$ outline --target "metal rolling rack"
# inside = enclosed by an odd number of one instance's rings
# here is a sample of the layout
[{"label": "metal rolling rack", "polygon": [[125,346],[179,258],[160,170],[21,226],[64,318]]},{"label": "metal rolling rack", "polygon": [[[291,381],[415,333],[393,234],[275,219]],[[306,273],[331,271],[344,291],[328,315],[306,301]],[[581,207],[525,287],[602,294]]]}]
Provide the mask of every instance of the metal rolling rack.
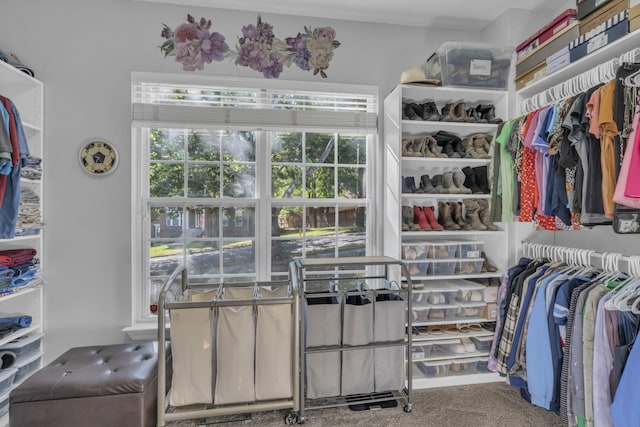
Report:
[{"label": "metal rolling rack", "polygon": [[[300,351],[299,408],[297,423],[305,423],[307,410],[362,404],[370,405],[392,400],[404,402],[404,412],[412,412],[412,363],[410,363],[412,334],[404,331],[411,331],[411,280],[405,264],[400,260],[382,256],[296,259],[290,263],[290,281],[299,289],[301,298],[299,320]],[[308,364],[308,358],[323,354],[336,353],[343,364],[348,353],[368,349],[390,349],[395,347],[400,349],[403,355],[399,372],[398,387],[390,390],[376,390],[372,393],[343,394],[345,386],[342,367],[339,362],[342,387],[337,394],[318,397],[309,397]],[[370,298],[372,309],[375,313],[378,298],[385,299],[384,295],[399,295],[403,301],[399,320],[403,328],[399,339],[379,341],[374,339],[371,343],[356,345],[348,345],[344,344],[345,334],[342,329],[345,319],[344,303],[349,296],[363,294]],[[307,319],[309,307],[308,302],[313,298],[334,298],[338,300],[341,308],[338,316],[340,323],[340,345],[320,345],[316,343],[307,347],[307,333],[309,326]],[[406,289],[399,287],[395,289],[376,287],[363,290],[347,290],[336,287],[320,292],[310,289],[328,282],[338,283],[342,281],[352,283],[356,281],[370,283],[391,283],[389,278],[404,276],[408,285]],[[330,329],[330,324],[322,324],[319,331]],[[381,305],[380,313],[384,312]]]},{"label": "metal rolling rack", "polygon": [[[285,422],[291,425],[297,418],[295,414],[300,408],[298,399],[299,393],[298,373],[299,335],[297,328],[300,310],[298,306],[300,300],[297,284],[289,282],[257,282],[250,284],[228,284],[192,285],[188,284],[187,269],[183,266],[178,266],[165,283],[158,297],[158,361],[166,361],[165,344],[169,327],[166,317],[170,310],[187,310],[201,308],[209,308],[214,311],[223,307],[232,307],[252,306],[254,314],[260,306],[277,304],[282,305],[290,305],[291,313],[291,362],[292,396],[267,400],[255,400],[231,404],[220,405],[215,402],[174,407],[169,405],[171,390],[167,391],[167,372],[165,363],[158,362],[157,422],[157,426],[165,426],[166,422],[173,421],[275,410],[290,410],[285,417]],[[276,285],[289,287],[289,295],[285,297],[253,298],[249,299],[219,300],[215,298],[207,298],[201,301],[190,301],[184,297],[190,290],[207,291],[214,295],[219,295],[216,291],[225,286],[238,287],[243,285],[256,287]],[[256,354],[256,360],[260,356]]]}]

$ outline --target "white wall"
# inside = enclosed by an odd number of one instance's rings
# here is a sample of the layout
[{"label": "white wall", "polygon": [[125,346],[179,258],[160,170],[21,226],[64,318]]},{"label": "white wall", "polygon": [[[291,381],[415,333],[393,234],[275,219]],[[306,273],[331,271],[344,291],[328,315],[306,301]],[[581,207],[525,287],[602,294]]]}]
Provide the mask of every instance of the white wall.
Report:
[{"label": "white wall", "polygon": [[[234,42],[243,25],[255,22],[256,13],[151,4],[126,0],[3,0],[0,9],[0,49],[15,52],[45,84],[45,219],[46,223],[45,258],[47,282],[45,293],[46,360],[50,360],[73,346],[122,342],[127,339],[120,329],[130,324],[131,216],[130,188],[131,184],[130,71],[181,72],[181,65],[160,53],[162,22],[174,28],[189,14],[211,18],[215,28]],[[262,15],[274,27],[276,35],[294,34],[305,26],[333,26],[341,43],[328,70],[329,82],[377,85],[382,99],[397,84],[402,70],[421,63],[442,43],[449,40],[476,40],[478,35],[459,32],[320,19]],[[77,152],[82,143],[93,137],[106,138],[118,148],[121,157],[118,169],[110,176],[98,178],[88,176],[78,167]],[[208,64],[202,74],[260,77],[251,70],[228,63]],[[321,81],[310,73],[291,68],[282,72],[281,80]]]}]

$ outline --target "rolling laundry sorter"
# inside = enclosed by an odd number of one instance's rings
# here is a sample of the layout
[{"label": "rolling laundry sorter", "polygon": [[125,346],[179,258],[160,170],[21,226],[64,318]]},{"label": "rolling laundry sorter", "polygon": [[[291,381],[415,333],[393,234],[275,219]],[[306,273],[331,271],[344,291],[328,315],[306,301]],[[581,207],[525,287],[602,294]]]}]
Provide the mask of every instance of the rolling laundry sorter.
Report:
[{"label": "rolling laundry sorter", "polygon": [[403,400],[405,412],[411,412],[411,363],[406,363],[411,347],[411,334],[406,334],[406,329],[411,330],[411,285],[404,289],[389,280],[392,268],[408,277],[408,273],[402,261],[387,257],[348,257],[344,258],[330,258],[296,259],[290,263],[290,280],[300,292],[300,386],[298,423],[305,422],[305,410],[356,404],[371,404],[392,400]]},{"label": "rolling laundry sorter", "polygon": [[[297,419],[298,403],[298,312],[299,295],[296,286],[290,282],[265,282],[218,284],[190,284],[185,267],[179,266],[171,275],[160,292],[158,306],[159,360],[166,360],[164,343],[171,337],[172,373],[169,379],[165,363],[158,363],[158,426],[164,426],[165,422],[262,411],[289,409],[286,420],[289,424]],[[165,394],[167,384],[171,384],[169,392]]]}]

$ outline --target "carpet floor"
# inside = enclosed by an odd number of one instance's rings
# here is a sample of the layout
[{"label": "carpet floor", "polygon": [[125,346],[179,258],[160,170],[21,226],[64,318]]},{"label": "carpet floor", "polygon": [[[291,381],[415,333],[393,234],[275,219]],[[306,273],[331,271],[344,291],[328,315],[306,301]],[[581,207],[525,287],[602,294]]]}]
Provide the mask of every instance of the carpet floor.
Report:
[{"label": "carpet floor", "polygon": [[[347,406],[307,411],[304,425],[309,427],[322,426],[391,426],[414,427],[453,427],[462,426],[485,427],[560,427],[564,425],[558,416],[541,408],[532,405],[520,397],[518,390],[504,383],[485,384],[438,388],[414,391],[412,413],[403,412],[403,404],[400,400],[397,407],[377,410],[361,411],[352,411]],[[284,419],[287,411],[269,411],[243,416],[228,417],[224,420],[217,418],[182,421],[167,423],[169,427],[197,427],[210,425],[236,427],[250,425],[261,426],[285,426]]]}]

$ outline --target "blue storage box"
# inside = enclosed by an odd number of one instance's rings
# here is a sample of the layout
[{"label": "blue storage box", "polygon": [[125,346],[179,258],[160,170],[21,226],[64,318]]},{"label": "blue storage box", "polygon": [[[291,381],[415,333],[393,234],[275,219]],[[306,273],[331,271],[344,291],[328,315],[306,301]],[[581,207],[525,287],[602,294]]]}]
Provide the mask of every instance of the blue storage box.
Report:
[{"label": "blue storage box", "polygon": [[569,44],[570,61],[572,63],[605,46],[625,36],[629,31],[628,10],[625,10],[592,30],[584,35],[576,39]]}]

